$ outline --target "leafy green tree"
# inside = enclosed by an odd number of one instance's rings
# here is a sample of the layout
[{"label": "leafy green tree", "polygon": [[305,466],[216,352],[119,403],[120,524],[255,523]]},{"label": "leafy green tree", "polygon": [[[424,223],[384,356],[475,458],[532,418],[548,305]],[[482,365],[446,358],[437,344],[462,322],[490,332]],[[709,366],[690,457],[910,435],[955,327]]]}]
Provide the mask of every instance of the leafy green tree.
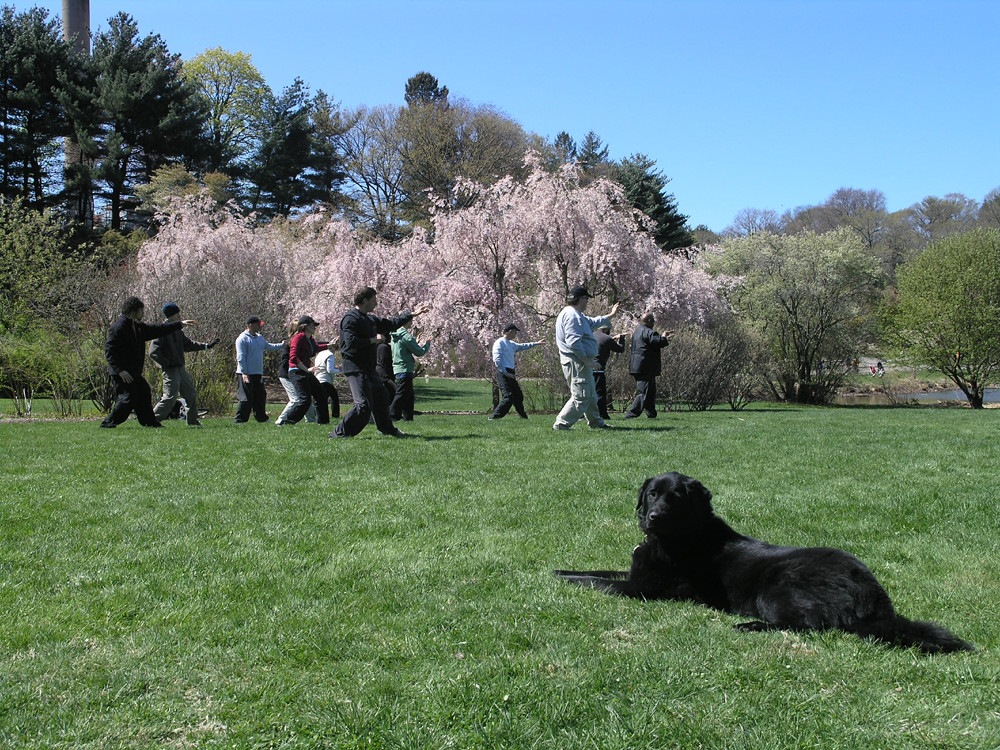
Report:
[{"label": "leafy green tree", "polygon": [[0,8],[0,141],[0,195],[9,198],[22,197],[33,207],[52,206],[59,198],[62,162],[59,138],[69,134],[69,128],[57,91],[60,87],[59,73],[69,66],[69,47],[63,42],[57,19],[49,19],[47,10],[36,7],[18,14],[8,5]]},{"label": "leafy green tree", "polygon": [[643,154],[635,154],[614,165],[611,174],[612,178],[622,185],[626,195],[632,206],[646,214],[657,223],[651,234],[658,246],[665,251],[692,246],[694,238],[687,225],[687,217],[680,214],[673,194],[668,194],[665,189],[669,179],[660,171],[655,169],[656,161]]},{"label": "leafy green tree", "polygon": [[440,100],[428,100],[417,98],[399,112],[395,125],[402,167],[403,215],[411,224],[428,223],[434,199],[451,198],[448,208],[458,208],[469,205],[474,196],[453,193],[452,189],[461,176],[487,186],[508,175],[519,177],[524,174],[524,157],[530,141],[518,123],[490,106],[474,106],[464,100],[448,102],[446,107]]},{"label": "leafy green tree", "polygon": [[988,384],[995,383],[1000,366],[1000,229],[976,229],[963,234],[953,234],[933,244],[898,271],[896,296],[883,310],[887,337],[897,345],[904,360],[941,371],[965,393],[972,408],[983,408],[983,391]]},{"label": "leafy green tree", "polygon": [[95,36],[92,60],[96,75],[94,103],[104,119],[92,147],[100,161],[93,175],[106,186],[105,196],[109,202],[112,230],[122,227],[123,199],[133,194],[137,185],[149,182],[157,167],[174,160],[196,162],[205,154],[204,125],[207,115],[205,102],[192,83],[182,76],[180,55],[172,55],[158,34],[140,38],[137,23],[126,14],[120,13],[109,20],[109,29]]},{"label": "leafy green tree", "polygon": [[964,232],[972,228],[975,224],[978,212],[978,202],[960,193],[949,193],[943,197],[929,196],[909,209],[913,226],[924,238],[927,242],[934,242],[952,234]]},{"label": "leafy green tree", "polygon": [[273,101],[273,94],[248,54],[243,52],[230,52],[218,47],[206,51],[185,62],[183,68],[184,76],[191,81],[209,104],[206,125],[211,146],[206,167],[208,171],[222,171],[237,175],[255,149],[262,126],[262,117]]},{"label": "leafy green tree", "polygon": [[768,376],[772,392],[782,400],[801,403],[823,403],[831,399],[847,372],[847,362],[852,359],[868,339],[867,316],[878,292],[881,277],[877,262],[865,250],[855,233],[846,227],[822,234],[807,232],[794,235],[777,235],[763,231],[725,241],[721,254],[710,260],[710,271],[739,281],[728,286],[727,297],[738,317],[766,343],[776,367]]},{"label": "leafy green tree", "polygon": [[40,212],[28,208],[22,199],[11,200],[0,198],[0,331],[26,328],[36,323],[37,319],[54,317],[56,308],[65,301],[60,294],[60,281],[71,271],[73,263],[66,236],[59,220],[48,211]]}]

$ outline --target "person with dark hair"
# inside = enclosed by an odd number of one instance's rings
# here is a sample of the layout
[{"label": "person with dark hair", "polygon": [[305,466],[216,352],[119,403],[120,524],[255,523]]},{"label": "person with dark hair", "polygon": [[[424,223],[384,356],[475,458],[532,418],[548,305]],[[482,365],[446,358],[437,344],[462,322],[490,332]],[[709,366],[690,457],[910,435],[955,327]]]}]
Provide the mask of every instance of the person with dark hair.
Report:
[{"label": "person with dark hair", "polygon": [[318,424],[328,424],[330,420],[326,395],[316,377],[311,370],[317,351],[328,348],[328,343],[318,343],[313,337],[319,325],[310,315],[302,315],[297,322],[297,332],[291,337],[288,366],[289,378],[299,399],[288,414],[284,417],[284,421],[279,420],[276,424],[295,424],[303,418],[312,404],[316,403],[317,419]]},{"label": "person with dark hair", "polygon": [[[185,352],[208,350],[219,344],[219,337],[208,343],[193,341],[179,329],[152,341],[149,350],[149,356],[162,370],[163,389],[162,396],[153,408],[154,417],[161,422],[169,416],[181,396],[184,400],[186,409],[185,418],[188,426],[200,426],[197,405],[197,396],[193,381],[186,370],[185,363]],[[162,309],[166,322],[174,322],[180,320],[180,307],[174,303],[166,303]]]},{"label": "person with dark hair", "polygon": [[239,423],[247,422],[252,411],[257,422],[268,422],[266,410],[266,390],[263,384],[264,351],[282,349],[284,343],[270,343],[261,334],[264,323],[256,314],[247,319],[247,329],[238,336],[235,343],[237,367],[237,397],[238,405],[234,422]]},{"label": "person with dark hair", "polygon": [[567,430],[583,416],[591,428],[610,428],[601,417],[598,408],[594,377],[593,373],[597,366],[596,358],[598,351],[597,343],[592,331],[608,323],[618,312],[619,304],[615,304],[608,316],[592,317],[584,316],[590,296],[586,287],[576,286],[570,292],[566,304],[556,320],[556,340],[562,369],[570,390],[570,397],[552,425],[554,430]]},{"label": "person with dark hair", "polygon": [[515,373],[515,354],[520,351],[524,351],[545,343],[545,339],[524,343],[514,342],[514,338],[519,329],[514,323],[508,323],[503,330],[503,335],[494,342],[491,353],[493,361],[497,369],[496,380],[502,396],[489,419],[498,420],[507,415],[512,407],[523,420],[528,418],[523,404],[524,396]]},{"label": "person with dark hair", "polygon": [[392,363],[395,382],[395,393],[390,405],[390,416],[392,420],[413,421],[415,396],[413,382],[416,368],[415,357],[422,356],[430,350],[430,339],[420,344],[409,330],[411,322],[409,320],[390,334],[393,359]]},{"label": "person with dark hair", "polygon": [[105,347],[105,356],[108,363],[108,371],[114,383],[116,394],[116,401],[110,413],[99,425],[104,428],[114,428],[125,421],[133,411],[141,425],[148,427],[162,427],[153,412],[151,390],[143,375],[145,356],[145,342],[159,338],[190,325],[197,324],[194,320],[177,320],[160,324],[148,324],[141,321],[144,315],[144,304],[138,297],[129,297],[122,305],[120,317],[111,325]]},{"label": "person with dark hair", "polygon": [[664,331],[662,335],[654,330],[655,320],[653,313],[647,311],[640,319],[640,324],[633,333],[631,347],[630,372],[636,382],[636,395],[630,409],[625,415],[626,419],[637,418],[643,412],[650,418],[656,418],[656,378],[661,374],[661,350],[667,346],[674,331]]},{"label": "person with dark hair", "polygon": [[378,333],[388,334],[413,318],[430,309],[425,306],[411,313],[405,312],[393,318],[382,318],[372,314],[377,305],[376,290],[370,287],[362,287],[355,295],[353,308],[344,315],[340,324],[340,346],[343,373],[347,378],[352,393],[353,405],[329,437],[353,437],[361,432],[373,415],[379,432],[392,436],[404,435],[392,424],[386,392],[379,381],[376,371],[376,337]]},{"label": "person with dark hair", "polygon": [[621,353],[625,351],[624,341],[626,337],[624,333],[614,337],[610,336],[611,325],[607,324],[594,331],[594,335],[598,348],[598,352],[596,357],[597,367],[594,371],[595,389],[598,401],[598,410],[602,419],[609,420],[607,389],[606,369],[608,361],[612,352]]},{"label": "person with dark hair", "polygon": [[[299,331],[299,323],[297,318],[288,325],[286,338],[279,353],[278,379],[285,391],[288,400],[286,405],[274,423],[279,426],[287,423],[289,415],[307,401],[307,393],[300,393],[291,379],[289,373],[289,361],[291,353],[291,340]],[[313,423],[317,421],[316,404],[308,403],[304,419],[308,422]]]}]

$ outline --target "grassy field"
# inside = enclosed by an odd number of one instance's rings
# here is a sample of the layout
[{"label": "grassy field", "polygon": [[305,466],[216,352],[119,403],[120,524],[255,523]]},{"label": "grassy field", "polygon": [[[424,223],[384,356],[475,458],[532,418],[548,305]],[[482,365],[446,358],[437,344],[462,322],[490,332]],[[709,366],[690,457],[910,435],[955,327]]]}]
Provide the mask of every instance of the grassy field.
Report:
[{"label": "grassy field", "polygon": [[[303,424],[288,429],[209,418],[201,431],[174,422],[155,432],[130,421],[116,430],[99,430],[96,422],[0,422],[0,744],[12,748],[694,748],[1000,748],[1000,661],[996,623],[1000,600],[998,411],[763,407],[736,413],[725,410],[621,422],[615,431],[552,431],[552,416],[489,422],[482,416],[427,415],[407,426],[407,439],[383,438],[371,427],[354,440],[327,440],[328,427]],[[625,567],[640,537],[634,516],[635,493],[643,479],[667,469],[695,476],[714,492],[716,509],[740,531],[777,543],[840,546],[865,559],[907,617],[938,620],[981,649],[975,653],[932,657],[876,645],[844,634],[738,633],[731,628],[739,619],[687,603],[628,601],[562,584],[550,575],[553,568]],[[473,410],[489,407],[485,386],[417,381],[418,408]]]}]

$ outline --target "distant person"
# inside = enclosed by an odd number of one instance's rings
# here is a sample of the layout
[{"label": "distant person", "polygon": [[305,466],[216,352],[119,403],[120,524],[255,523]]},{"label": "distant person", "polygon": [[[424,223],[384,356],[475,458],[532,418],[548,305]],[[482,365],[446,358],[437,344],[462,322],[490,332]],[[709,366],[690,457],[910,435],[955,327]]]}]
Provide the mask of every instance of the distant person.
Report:
[{"label": "distant person", "polygon": [[378,379],[386,393],[387,402],[391,403],[395,396],[396,389],[392,361],[391,333],[380,333],[376,337],[376,372]]},{"label": "distant person", "polygon": [[313,371],[321,385],[324,395],[329,407],[331,419],[340,419],[340,402],[334,379],[340,371],[336,366],[336,362],[334,354],[335,343],[331,342],[327,349],[321,350],[316,356]]},{"label": "distant person", "polygon": [[157,428],[162,426],[153,411],[151,390],[143,375],[143,371],[146,353],[145,342],[165,336],[186,326],[196,324],[195,320],[179,320],[158,324],[143,323],[144,304],[137,296],[126,299],[122,306],[120,317],[111,325],[105,346],[105,355],[108,365],[108,371],[115,387],[116,400],[109,415],[99,424],[103,428],[114,428],[125,421],[134,410],[140,425]]},{"label": "distant person", "polygon": [[[201,425],[198,414],[196,390],[193,381],[185,368],[185,352],[209,350],[219,343],[219,337],[208,343],[193,341],[179,329],[154,340],[150,345],[149,356],[162,370],[163,393],[153,409],[155,418],[161,422],[169,417],[177,404],[179,397],[183,398],[186,406],[185,417],[187,425],[196,427]],[[180,320],[180,307],[174,303],[166,303],[162,309],[166,322],[175,322]]]},{"label": "distant person", "polygon": [[412,321],[407,321],[390,335],[393,358],[393,370],[395,381],[395,393],[390,405],[390,416],[392,420],[413,421],[415,396],[413,382],[416,368],[415,357],[423,356],[429,351],[431,343],[428,338],[422,343],[418,342],[409,329]]},{"label": "distant person", "polygon": [[237,367],[237,398],[238,404],[234,422],[239,423],[247,422],[252,412],[257,422],[268,422],[266,410],[266,390],[262,382],[264,367],[264,352],[280,350],[284,343],[270,343],[261,334],[264,323],[259,316],[252,316],[247,319],[247,329],[238,336],[235,343]]},{"label": "distant person", "polygon": [[494,342],[492,349],[492,359],[497,369],[496,378],[502,397],[489,419],[498,420],[506,416],[513,406],[520,418],[527,419],[528,417],[524,408],[524,396],[516,376],[515,363],[515,354],[521,351],[525,351],[545,343],[545,339],[524,343],[518,343],[514,339],[519,330],[515,323],[508,323],[503,330],[503,335]]},{"label": "distant person", "polygon": [[878,377],[883,377],[885,374],[885,368],[882,362],[878,360],[876,367],[876,373]]},{"label": "distant person", "polygon": [[626,419],[636,418],[644,412],[648,418],[656,418],[656,379],[661,373],[661,352],[668,344],[674,331],[664,331],[662,335],[654,330],[655,320],[653,313],[647,312],[640,319],[640,324],[633,333],[631,345],[630,372],[636,383],[636,395],[630,408],[625,415]]},{"label": "distant person", "polygon": [[377,305],[377,291],[370,287],[362,287],[355,295],[353,308],[345,314],[340,323],[340,347],[343,372],[348,381],[352,393],[353,405],[329,436],[339,438],[356,436],[363,430],[372,415],[378,430],[383,434],[393,436],[403,436],[402,432],[394,426],[389,415],[389,404],[386,391],[380,384],[376,370],[376,333],[387,334],[429,309],[425,306],[413,312],[404,312],[393,318],[382,318],[372,314]]},{"label": "distant person", "polygon": [[615,304],[608,316],[590,317],[584,315],[591,296],[585,286],[577,286],[570,290],[566,305],[556,319],[556,343],[559,351],[560,363],[567,383],[570,389],[570,397],[557,417],[552,429],[567,430],[581,418],[585,418],[591,428],[610,428],[600,416],[593,373],[597,366],[598,347],[593,331],[609,323],[618,312],[619,304]]},{"label": "distant person", "polygon": [[595,385],[598,401],[598,409],[601,419],[609,420],[607,390],[606,369],[611,353],[623,353],[625,349],[625,334],[623,333],[615,337],[610,336],[611,327],[609,323],[594,331],[594,336],[598,346],[598,353],[596,357],[597,367],[594,372]]}]

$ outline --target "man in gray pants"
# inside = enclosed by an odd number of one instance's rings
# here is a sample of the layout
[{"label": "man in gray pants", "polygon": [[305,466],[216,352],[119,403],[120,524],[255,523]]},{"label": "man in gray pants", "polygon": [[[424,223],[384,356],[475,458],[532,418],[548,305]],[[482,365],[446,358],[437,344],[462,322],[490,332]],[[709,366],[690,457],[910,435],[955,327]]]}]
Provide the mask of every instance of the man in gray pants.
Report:
[{"label": "man in gray pants", "polygon": [[[219,342],[218,338],[209,343],[196,342],[190,339],[179,329],[155,340],[150,345],[149,357],[162,369],[163,383],[163,395],[153,408],[153,412],[158,422],[166,419],[176,404],[179,397],[184,398],[186,405],[186,421],[189,426],[200,426],[198,415],[195,386],[185,367],[185,352],[211,349]],[[180,308],[174,303],[168,303],[162,308],[167,323],[180,320]]]}]

